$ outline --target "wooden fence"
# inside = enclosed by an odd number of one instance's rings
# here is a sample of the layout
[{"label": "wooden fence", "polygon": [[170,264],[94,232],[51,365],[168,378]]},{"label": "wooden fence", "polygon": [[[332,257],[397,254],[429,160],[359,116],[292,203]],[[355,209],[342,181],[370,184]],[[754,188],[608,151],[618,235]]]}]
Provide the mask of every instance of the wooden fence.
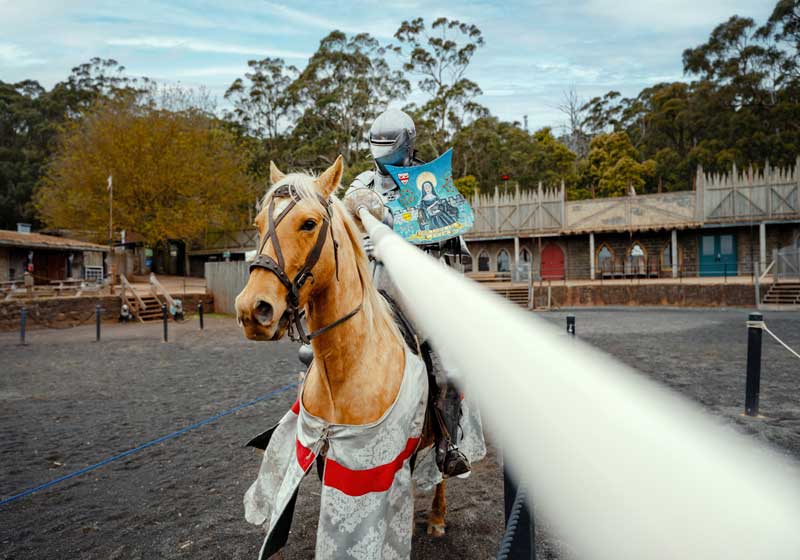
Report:
[{"label": "wooden fence", "polygon": [[249,263],[244,261],[235,261],[231,262],[205,262],[205,276],[207,283],[207,289],[214,295],[214,307],[216,313],[235,314],[235,299],[245,286],[247,281]]}]

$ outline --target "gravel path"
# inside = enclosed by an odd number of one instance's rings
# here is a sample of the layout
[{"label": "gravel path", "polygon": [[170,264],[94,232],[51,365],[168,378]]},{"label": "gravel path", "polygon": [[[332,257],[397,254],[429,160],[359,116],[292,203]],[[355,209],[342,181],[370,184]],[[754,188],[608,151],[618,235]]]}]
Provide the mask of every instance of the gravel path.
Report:
[{"label": "gravel path", "polygon": [[[265,344],[245,340],[231,319],[210,317],[201,333],[194,321],[172,326],[169,344],[160,343],[160,325],[104,325],[103,340],[95,344],[93,326],[29,333],[29,346],[20,347],[15,332],[0,335],[0,499],[139,445],[296,381],[300,367],[294,343]],[[0,508],[0,558],[255,558],[263,533],[243,520],[241,498],[257,471],[260,458],[241,444],[276,421],[296,397],[292,389],[278,395],[200,428]],[[577,335],[699,402],[711,411],[726,417],[739,429],[800,457],[800,362],[765,336],[761,404],[764,419],[742,418],[747,311],[577,309]],[[502,478],[493,452],[486,461],[476,465],[472,479],[453,481],[448,489],[448,534],[438,541],[424,535],[424,514],[430,496],[419,496],[414,558],[493,558],[502,532]],[[309,558],[313,550],[319,485],[314,475],[305,479],[285,559]],[[800,313],[766,313],[767,324],[792,347],[800,348]],[[546,523],[539,520],[539,558],[571,558],[569,547],[551,535]],[[541,315],[563,326],[566,311]]]}]

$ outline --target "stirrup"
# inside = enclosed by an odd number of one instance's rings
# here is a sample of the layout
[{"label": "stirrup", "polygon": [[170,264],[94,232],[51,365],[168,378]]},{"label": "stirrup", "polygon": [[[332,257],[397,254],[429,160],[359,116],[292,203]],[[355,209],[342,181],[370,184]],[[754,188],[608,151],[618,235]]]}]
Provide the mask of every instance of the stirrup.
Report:
[{"label": "stirrup", "polygon": [[468,459],[458,448],[451,446],[445,455],[442,467],[442,473],[445,478],[456,477],[467,474],[471,471],[470,461]]}]

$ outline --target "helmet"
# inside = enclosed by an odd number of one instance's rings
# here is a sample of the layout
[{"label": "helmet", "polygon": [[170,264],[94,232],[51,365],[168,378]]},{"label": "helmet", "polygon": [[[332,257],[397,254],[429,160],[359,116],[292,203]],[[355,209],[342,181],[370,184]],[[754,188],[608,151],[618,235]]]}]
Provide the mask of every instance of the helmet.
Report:
[{"label": "helmet", "polygon": [[384,165],[408,165],[414,152],[416,133],[414,122],[409,115],[399,109],[388,109],[379,115],[372,125],[369,136],[370,148],[373,157],[381,173],[387,174]]}]

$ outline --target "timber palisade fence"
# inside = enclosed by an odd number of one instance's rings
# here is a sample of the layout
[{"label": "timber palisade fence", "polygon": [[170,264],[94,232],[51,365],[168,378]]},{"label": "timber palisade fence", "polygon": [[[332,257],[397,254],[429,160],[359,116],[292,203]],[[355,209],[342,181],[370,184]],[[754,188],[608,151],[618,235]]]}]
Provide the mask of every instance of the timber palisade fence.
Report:
[{"label": "timber palisade fence", "polygon": [[475,194],[471,201],[475,214],[475,226],[465,237],[469,240],[502,236],[524,236],[554,234],[572,234],[609,231],[624,231],[699,227],[703,225],[800,218],[800,157],[794,166],[788,169],[774,168],[767,163],[763,169],[757,171],[750,167],[742,173],[734,166],[729,174],[706,174],[700,166],[697,172],[694,190],[587,200],[567,201],[564,183],[556,188],[545,188],[540,182],[536,189],[520,191],[518,184],[512,190],[496,187],[493,194]]},{"label": "timber palisade fence", "polygon": [[230,262],[205,262],[205,275],[208,290],[214,294],[215,305],[214,310],[219,313],[235,315],[235,298],[245,287],[249,273],[249,262],[243,261],[234,261]]}]

